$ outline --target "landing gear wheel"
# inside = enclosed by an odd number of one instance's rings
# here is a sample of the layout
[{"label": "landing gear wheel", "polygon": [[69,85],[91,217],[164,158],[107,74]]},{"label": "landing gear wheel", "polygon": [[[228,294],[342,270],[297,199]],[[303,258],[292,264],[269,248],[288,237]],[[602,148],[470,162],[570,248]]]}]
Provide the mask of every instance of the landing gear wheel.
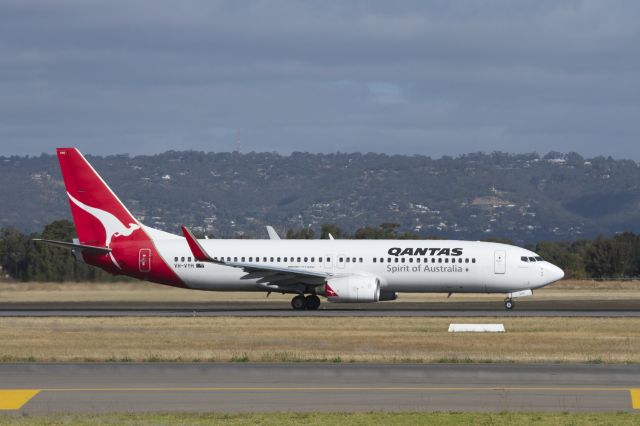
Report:
[{"label": "landing gear wheel", "polygon": [[321,302],[319,297],[315,295],[308,295],[310,296],[306,296],[305,301],[306,309],[313,310],[315,310],[319,308]]},{"label": "landing gear wheel", "polygon": [[504,300],[504,305],[507,310],[512,310],[514,306],[514,303],[512,299],[508,298]]},{"label": "landing gear wheel", "polygon": [[306,300],[304,296],[302,295],[296,295],[291,301],[291,305],[294,310],[302,310],[306,308]]}]

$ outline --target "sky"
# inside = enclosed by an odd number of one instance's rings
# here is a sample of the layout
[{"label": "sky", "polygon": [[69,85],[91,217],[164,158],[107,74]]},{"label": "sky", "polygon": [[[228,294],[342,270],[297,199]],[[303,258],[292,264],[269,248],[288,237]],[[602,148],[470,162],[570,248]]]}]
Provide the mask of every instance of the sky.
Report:
[{"label": "sky", "polygon": [[470,152],[578,152],[587,157],[601,155],[640,160],[640,2],[635,0],[427,1],[294,1],[88,0],[66,1],[1,0],[0,5],[0,155],[53,153],[56,146],[77,146],[87,154],[152,154],[168,150],[312,152],[377,152],[393,154],[458,155]]}]

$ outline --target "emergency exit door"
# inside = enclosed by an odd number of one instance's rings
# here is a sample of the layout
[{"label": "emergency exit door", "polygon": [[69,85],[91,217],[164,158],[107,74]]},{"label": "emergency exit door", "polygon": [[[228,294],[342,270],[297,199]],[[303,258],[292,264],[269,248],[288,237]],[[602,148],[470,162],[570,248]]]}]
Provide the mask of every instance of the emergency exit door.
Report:
[{"label": "emergency exit door", "polygon": [[495,274],[504,274],[506,271],[506,252],[502,250],[497,250],[494,254],[494,270]]}]

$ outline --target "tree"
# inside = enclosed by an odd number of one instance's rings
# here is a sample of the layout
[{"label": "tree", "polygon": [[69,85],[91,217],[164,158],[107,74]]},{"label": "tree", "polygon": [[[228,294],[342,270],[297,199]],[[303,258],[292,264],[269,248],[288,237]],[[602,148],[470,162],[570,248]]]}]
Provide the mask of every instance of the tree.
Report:
[{"label": "tree", "polygon": [[338,239],[349,238],[346,234],[342,229],[337,226],[333,224],[323,224],[321,228],[321,232],[320,239],[328,239],[330,233],[334,238]]},{"label": "tree", "polygon": [[3,270],[8,274],[15,279],[22,279],[26,276],[27,260],[27,253],[29,245],[29,237],[12,228],[3,228],[0,232],[0,264]]},{"label": "tree", "polygon": [[396,230],[401,226],[396,223],[390,223],[386,222],[388,223],[383,223],[377,228],[366,227],[357,229],[353,237],[355,239],[396,239],[397,235]]},{"label": "tree", "polygon": [[[26,279],[32,281],[55,281],[60,282],[64,281],[77,280],[78,275],[86,275],[78,269],[78,265],[70,250],[50,246],[43,243],[36,242],[29,245],[27,253],[28,266],[27,269]],[[57,220],[45,226],[40,238],[61,241],[72,241],[75,236],[75,229],[72,223],[66,220]]]},{"label": "tree", "polygon": [[286,234],[286,239],[314,239],[315,234],[312,228],[303,228],[298,230],[289,229]]},{"label": "tree", "polygon": [[586,253],[585,264],[586,270],[594,277],[614,277],[622,275],[622,270],[619,247],[614,244],[613,240],[607,239],[601,234],[593,243]]}]

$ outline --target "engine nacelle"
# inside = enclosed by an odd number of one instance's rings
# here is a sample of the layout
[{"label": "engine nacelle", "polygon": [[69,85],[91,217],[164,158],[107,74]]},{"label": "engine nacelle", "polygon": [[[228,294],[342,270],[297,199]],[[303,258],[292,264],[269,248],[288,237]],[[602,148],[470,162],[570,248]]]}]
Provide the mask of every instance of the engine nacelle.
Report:
[{"label": "engine nacelle", "polygon": [[326,284],[322,286],[322,290],[319,294],[324,295],[329,302],[377,302],[380,297],[380,283],[378,279],[374,277],[358,276],[347,276],[329,279]]}]

